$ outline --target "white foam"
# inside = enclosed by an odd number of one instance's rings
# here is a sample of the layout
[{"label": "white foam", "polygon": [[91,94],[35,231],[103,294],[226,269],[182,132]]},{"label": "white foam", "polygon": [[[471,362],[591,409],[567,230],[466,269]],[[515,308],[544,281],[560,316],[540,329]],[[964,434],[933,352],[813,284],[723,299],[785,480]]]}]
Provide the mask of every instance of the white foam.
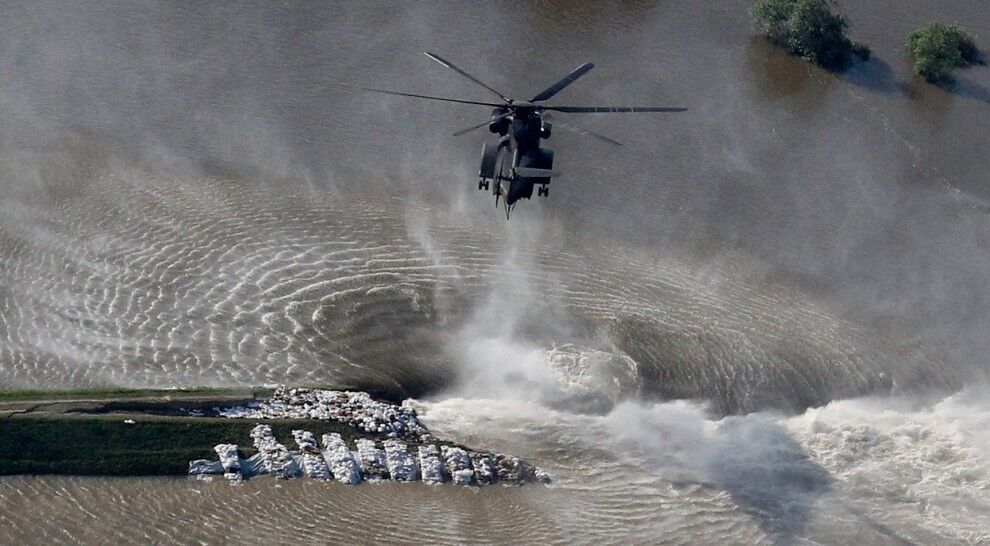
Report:
[{"label": "white foam", "polygon": [[983,392],[973,389],[946,398],[932,405],[918,406],[907,401],[867,399],[838,401],[786,420],[786,425],[805,447],[810,457],[829,471],[850,502],[876,517],[897,522],[899,528],[916,525],[940,535],[948,541],[976,544],[990,541],[990,403]]}]

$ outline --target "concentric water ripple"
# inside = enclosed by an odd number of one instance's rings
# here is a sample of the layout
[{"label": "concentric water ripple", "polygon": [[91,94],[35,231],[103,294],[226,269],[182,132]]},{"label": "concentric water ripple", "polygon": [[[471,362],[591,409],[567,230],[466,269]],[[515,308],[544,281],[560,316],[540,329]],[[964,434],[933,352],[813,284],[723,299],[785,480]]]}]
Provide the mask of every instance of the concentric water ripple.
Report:
[{"label": "concentric water ripple", "polygon": [[[799,409],[839,397],[908,388],[920,380],[932,386],[956,381],[934,360],[833,317],[797,292],[755,282],[733,273],[734,263],[692,263],[690,258],[549,236],[522,220],[508,226],[495,219],[417,211],[427,229],[412,229],[407,202],[397,198],[329,194],[286,183],[156,172],[108,155],[84,162],[59,161],[80,152],[71,148],[50,152],[50,166],[39,174],[46,190],[5,199],[0,214],[3,228],[0,305],[0,387],[251,385],[274,383],[350,385],[416,395],[452,384],[463,364],[446,347],[484,298],[503,298],[521,318],[519,335],[546,346],[574,341],[600,346],[635,361],[646,397],[710,399],[721,411],[744,411],[768,407]],[[79,180],[69,196],[50,190],[66,179]]]}]

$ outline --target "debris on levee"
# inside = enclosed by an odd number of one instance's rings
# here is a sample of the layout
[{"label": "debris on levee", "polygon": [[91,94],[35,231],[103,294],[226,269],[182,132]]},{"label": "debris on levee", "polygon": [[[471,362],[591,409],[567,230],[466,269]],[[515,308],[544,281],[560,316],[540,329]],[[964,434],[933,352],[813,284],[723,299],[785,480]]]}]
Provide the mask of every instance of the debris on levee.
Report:
[{"label": "debris on levee", "polygon": [[427,483],[437,484],[445,482],[444,467],[440,459],[439,452],[436,445],[429,445],[423,445],[418,447],[419,462],[423,481]]},{"label": "debris on levee", "polygon": [[270,426],[259,424],[251,431],[251,435],[254,440],[254,445],[260,456],[264,472],[284,479],[298,476],[301,470],[287,449],[275,439]]},{"label": "debris on levee", "polygon": [[457,447],[441,446],[441,453],[445,463],[447,472],[451,478],[452,482],[458,485],[471,485],[474,477],[474,472],[471,460],[466,450]]},{"label": "debris on levee", "polygon": [[201,476],[215,474],[222,474],[225,472],[221,462],[217,461],[212,461],[204,459],[190,461],[189,466],[188,474],[192,475]]},{"label": "debris on levee", "polygon": [[549,475],[540,469],[532,466],[521,459],[509,455],[495,454],[495,461],[497,480],[501,482],[516,483],[522,483],[533,480],[547,482],[550,480]]},{"label": "debris on levee", "polygon": [[356,484],[362,481],[361,469],[353,454],[347,447],[339,433],[324,434],[322,439],[324,447],[323,455],[337,480],[346,484]]},{"label": "debris on levee", "polygon": [[384,447],[386,455],[386,461],[391,479],[398,481],[416,481],[420,479],[420,471],[416,460],[409,452],[405,443],[399,440],[389,439],[384,442]]},{"label": "debris on levee", "polygon": [[300,450],[302,457],[302,463],[304,474],[308,477],[323,480],[328,480],[332,479],[331,471],[323,455],[319,449],[315,437],[311,432],[300,430],[293,430],[292,434]]},{"label": "debris on levee", "polygon": [[219,444],[215,446],[214,451],[218,454],[225,478],[232,481],[240,481],[242,477],[241,467],[238,446],[234,444]]},{"label": "debris on levee", "polygon": [[475,483],[482,485],[494,483],[497,479],[497,473],[493,455],[489,453],[470,453],[471,462],[473,467]]},{"label": "debris on levee", "polygon": [[428,434],[428,430],[419,422],[414,409],[407,407],[375,400],[367,393],[358,391],[341,391],[299,388],[289,389],[279,385],[269,400],[231,408],[221,409],[217,412],[222,416],[234,418],[263,419],[312,419],[338,421],[367,433],[380,433],[388,436],[419,440]]},{"label": "debris on levee", "polygon": [[364,480],[422,481],[433,484],[450,482],[458,485],[517,484],[536,482],[549,483],[550,479],[545,472],[514,456],[487,452],[477,452],[437,440],[420,421],[411,405],[401,405],[375,400],[367,393],[357,392],[278,387],[270,400],[232,408],[215,408],[214,413],[230,418],[265,419],[306,419],[335,421],[354,428],[360,437],[354,439],[354,448],[350,450],[340,433],[323,434],[321,451],[312,432],[293,429],[292,434],[299,451],[290,451],[276,440],[269,425],[258,424],[251,432],[257,454],[247,459],[241,459],[238,447],[232,443],[215,446],[221,462],[201,460],[189,462],[189,475],[224,474],[235,480],[261,474],[270,474],[280,478],[289,478],[301,475],[322,480],[335,480],[347,484],[356,484]]},{"label": "debris on levee", "polygon": [[373,440],[365,438],[355,440],[358,457],[363,473],[366,479],[388,479],[389,474],[384,451],[378,448]]}]

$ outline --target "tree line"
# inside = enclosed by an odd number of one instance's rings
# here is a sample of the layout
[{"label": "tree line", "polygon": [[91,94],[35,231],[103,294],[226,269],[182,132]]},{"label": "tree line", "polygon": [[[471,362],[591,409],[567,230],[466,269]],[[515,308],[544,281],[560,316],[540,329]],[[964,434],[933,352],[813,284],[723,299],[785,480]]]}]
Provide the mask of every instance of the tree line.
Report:
[{"label": "tree line", "polygon": [[[845,35],[849,25],[845,17],[837,12],[834,0],[754,0],[751,11],[754,27],[771,41],[792,53],[827,69],[842,70],[857,58],[864,61],[869,59],[870,50],[867,45],[850,39]],[[957,68],[982,63],[974,37],[959,25],[931,22],[911,33],[906,42],[906,49],[911,58],[914,72],[929,82],[939,84],[952,83],[952,72]]]}]

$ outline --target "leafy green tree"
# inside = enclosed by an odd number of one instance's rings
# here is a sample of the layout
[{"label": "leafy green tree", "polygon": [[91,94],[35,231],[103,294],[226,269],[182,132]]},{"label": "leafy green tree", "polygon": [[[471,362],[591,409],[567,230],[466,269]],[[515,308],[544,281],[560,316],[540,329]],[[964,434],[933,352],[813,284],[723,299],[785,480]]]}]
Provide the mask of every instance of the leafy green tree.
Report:
[{"label": "leafy green tree", "polygon": [[834,4],[833,0],[754,0],[751,12],[755,28],[766,36],[773,42],[787,49],[792,53],[826,68],[840,69],[845,67],[853,54],[865,59],[869,58],[869,48],[863,44],[853,42],[844,35],[848,25],[843,15],[833,12]]},{"label": "leafy green tree", "polygon": [[933,22],[917,30],[910,35],[907,42],[907,49],[914,60],[914,71],[928,81],[934,83],[947,83],[952,81],[952,71],[956,68],[979,63],[979,53],[974,38],[966,31],[959,26]]},{"label": "leafy green tree", "polygon": [[766,35],[771,41],[779,45],[787,45],[789,36],[787,22],[793,9],[794,0],[755,0],[751,9],[751,14],[755,28]]}]

